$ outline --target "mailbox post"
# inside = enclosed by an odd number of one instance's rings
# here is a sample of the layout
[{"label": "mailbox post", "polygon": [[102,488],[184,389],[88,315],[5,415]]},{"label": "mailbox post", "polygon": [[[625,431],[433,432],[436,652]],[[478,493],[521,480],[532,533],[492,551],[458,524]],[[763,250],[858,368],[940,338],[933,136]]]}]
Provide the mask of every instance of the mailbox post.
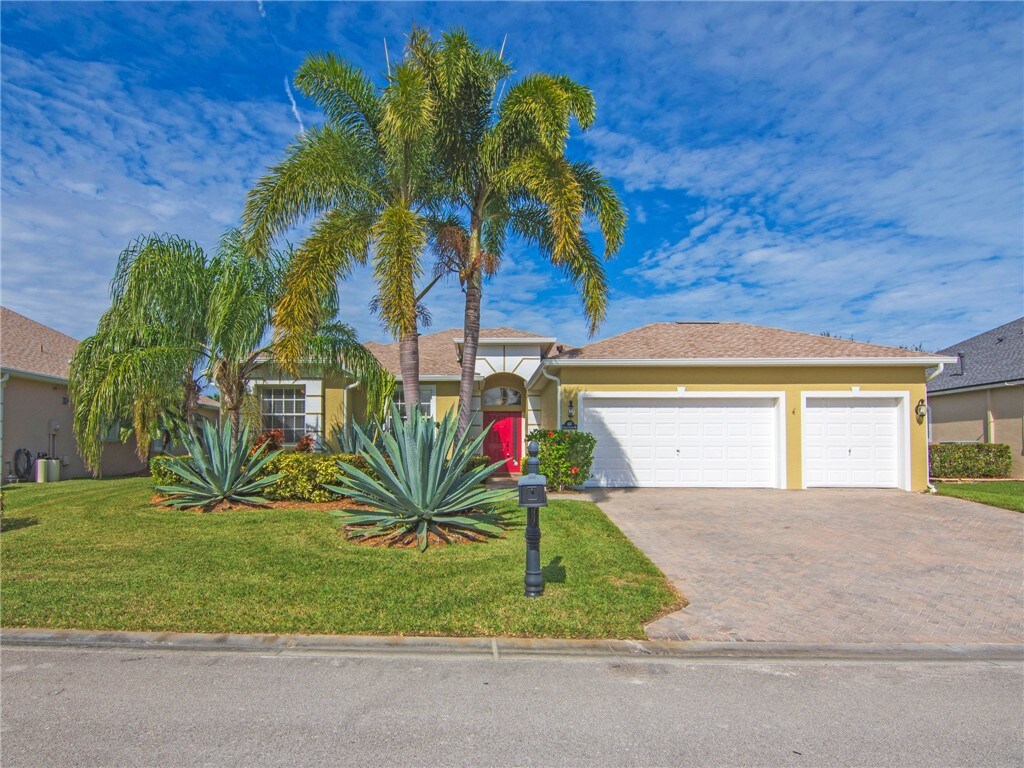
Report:
[{"label": "mailbox post", "polygon": [[531,441],[528,446],[527,473],[521,476],[518,482],[519,505],[527,510],[527,523],[525,533],[526,547],[525,596],[535,598],[543,594],[544,586],[543,575],[541,570],[539,545],[541,537],[539,525],[539,507],[547,506],[546,489],[546,477],[539,474],[539,447],[536,441]]}]

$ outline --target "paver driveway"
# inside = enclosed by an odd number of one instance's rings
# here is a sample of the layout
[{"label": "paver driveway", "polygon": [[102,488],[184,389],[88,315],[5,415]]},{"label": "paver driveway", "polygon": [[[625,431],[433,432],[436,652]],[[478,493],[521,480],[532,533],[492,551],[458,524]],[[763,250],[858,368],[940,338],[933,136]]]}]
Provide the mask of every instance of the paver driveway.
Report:
[{"label": "paver driveway", "polygon": [[650,637],[675,639],[841,643],[869,642],[916,643],[1024,642],[1024,514],[955,499],[896,491],[832,489],[798,491],[698,489],[594,490],[588,494],[667,575],[690,601],[687,608],[648,625]]}]

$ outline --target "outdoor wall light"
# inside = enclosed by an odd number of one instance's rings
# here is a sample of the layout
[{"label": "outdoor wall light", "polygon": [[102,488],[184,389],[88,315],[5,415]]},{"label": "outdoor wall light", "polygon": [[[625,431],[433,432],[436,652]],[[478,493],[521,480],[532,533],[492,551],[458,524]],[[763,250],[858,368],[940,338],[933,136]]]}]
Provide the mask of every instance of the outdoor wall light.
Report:
[{"label": "outdoor wall light", "polygon": [[568,404],[568,417],[570,420],[574,418],[575,412],[575,408],[574,403],[571,399]]},{"label": "outdoor wall light", "polygon": [[927,415],[927,407],[925,399],[920,399],[914,410],[917,417],[917,421],[920,425],[923,423]]}]

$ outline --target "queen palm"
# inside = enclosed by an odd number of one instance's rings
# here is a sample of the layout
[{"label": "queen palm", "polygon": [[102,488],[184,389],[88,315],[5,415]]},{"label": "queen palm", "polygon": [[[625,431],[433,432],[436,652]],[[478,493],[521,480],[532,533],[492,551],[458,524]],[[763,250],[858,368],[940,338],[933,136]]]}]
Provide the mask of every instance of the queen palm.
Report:
[{"label": "queen palm", "polygon": [[613,188],[591,163],[568,160],[567,143],[573,119],[584,131],[594,123],[595,104],[591,91],[566,77],[537,73],[524,78],[505,91],[497,92],[498,84],[513,74],[510,66],[499,54],[480,48],[461,30],[450,31],[434,42],[423,30],[413,30],[409,45],[411,57],[427,75],[436,105],[435,153],[467,226],[450,228],[446,238],[447,252],[465,289],[464,336],[459,405],[460,434],[469,425],[480,327],[483,278],[498,270],[507,237],[512,234],[529,242],[573,283],[578,291],[593,335],[606,314],[607,282],[604,267],[583,229],[587,216],[596,217],[604,239],[605,259],[614,255],[622,245],[627,216]]},{"label": "queen palm", "polygon": [[[248,399],[246,383],[258,365],[272,363],[278,349],[273,341],[267,342],[273,308],[280,297],[281,276],[287,268],[287,255],[273,252],[263,260],[246,255],[241,234],[232,229],[221,239],[216,254],[209,259],[198,245],[175,236],[145,236],[132,243],[120,256],[112,285],[110,307],[102,316],[96,333],[81,343],[72,361],[70,379],[76,438],[87,466],[98,470],[104,436],[115,423],[133,424],[140,458],[146,459],[151,438],[158,427],[194,425],[199,392],[211,383],[221,392],[222,416],[230,422],[234,438],[238,437]],[[346,369],[366,384],[372,407],[383,408],[394,382],[346,324],[322,320],[331,317],[330,306],[324,306],[320,322],[296,341],[304,363],[325,371]]]},{"label": "queen palm", "polygon": [[297,248],[285,277],[283,294],[276,307],[275,319],[282,363],[294,368],[300,356],[302,338],[316,325],[322,303],[338,301],[338,281],[371,258],[377,290],[374,305],[388,330],[399,339],[405,402],[411,407],[419,400],[418,327],[420,293],[416,283],[423,274],[422,257],[429,240],[438,197],[438,182],[432,149],[435,103],[424,72],[409,59],[390,68],[385,86],[380,90],[360,69],[328,53],[308,56],[297,72],[295,86],[322,109],[326,122],[305,132],[249,194],[243,218],[251,253],[265,254],[275,238],[306,219],[313,219],[310,233]]}]

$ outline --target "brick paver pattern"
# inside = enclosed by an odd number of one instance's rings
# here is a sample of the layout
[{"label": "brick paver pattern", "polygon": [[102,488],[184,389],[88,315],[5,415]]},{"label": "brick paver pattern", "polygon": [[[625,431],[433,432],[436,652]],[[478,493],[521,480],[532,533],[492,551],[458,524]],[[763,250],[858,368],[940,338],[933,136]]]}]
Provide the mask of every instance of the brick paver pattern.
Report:
[{"label": "brick paver pattern", "polygon": [[617,524],[666,574],[690,603],[686,608],[649,624],[647,631],[652,638],[712,641],[766,641],[816,643],[925,643],[1024,642],[1024,514],[945,497],[880,490],[818,489],[805,491],[701,489],[624,489],[588,492]]}]

